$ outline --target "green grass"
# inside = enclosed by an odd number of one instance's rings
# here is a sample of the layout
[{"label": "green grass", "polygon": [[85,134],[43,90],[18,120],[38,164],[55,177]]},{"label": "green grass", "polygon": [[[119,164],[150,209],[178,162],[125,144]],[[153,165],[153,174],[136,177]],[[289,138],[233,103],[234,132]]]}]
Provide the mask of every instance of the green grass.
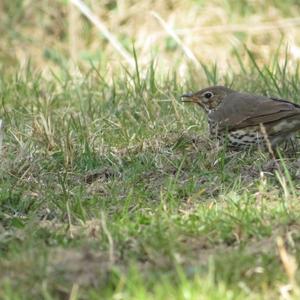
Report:
[{"label": "green grass", "polygon": [[[191,77],[183,83],[175,73],[161,77],[153,64],[145,74],[137,69],[133,72],[125,71],[110,80],[94,66],[83,78],[75,78],[63,72],[46,79],[29,67],[12,75],[2,73],[0,81],[1,114],[5,124],[4,148],[1,155],[0,216],[0,299],[100,299],[162,299],[279,299],[282,288],[288,284],[292,286],[291,296],[297,300],[299,271],[289,272],[300,258],[299,153],[288,154],[283,151],[280,171],[270,166],[268,153],[253,151],[238,153],[215,145],[208,137],[205,115],[198,108],[182,104],[177,100],[182,92],[197,89],[216,82],[231,85],[236,89],[298,100],[299,74],[297,66],[289,69],[276,63],[276,54],[268,65],[261,67],[249,51],[250,66],[242,66],[240,73],[229,72],[221,77],[216,66],[206,66],[202,77],[191,70]],[[281,251],[290,255],[288,262],[282,263],[277,243],[280,236],[285,243]]]}]

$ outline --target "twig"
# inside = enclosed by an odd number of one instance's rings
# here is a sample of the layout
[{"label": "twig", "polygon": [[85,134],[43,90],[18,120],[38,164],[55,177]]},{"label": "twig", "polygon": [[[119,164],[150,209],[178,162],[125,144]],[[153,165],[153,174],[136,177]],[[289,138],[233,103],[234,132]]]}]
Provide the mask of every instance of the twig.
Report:
[{"label": "twig", "polygon": [[117,51],[127,62],[130,66],[130,67],[135,68],[135,63],[133,59],[130,55],[123,47],[113,35],[106,27],[102,21],[93,13],[83,1],[79,0],[71,0],[71,4],[72,2],[81,12],[84,15],[90,20],[103,35],[112,45]]},{"label": "twig", "polygon": [[74,300],[78,299],[79,285],[76,283],[74,283],[71,289],[70,296],[69,295],[69,300]]},{"label": "twig", "polygon": [[191,50],[184,44],[176,33],[172,28],[172,27],[167,24],[156,12],[152,11],[151,14],[151,15],[157,19],[160,24],[164,29],[176,42],[182,49],[186,56],[199,68],[201,67],[201,65]]},{"label": "twig", "polygon": [[78,29],[79,13],[75,7],[73,6],[71,2],[69,2],[68,27],[69,33],[68,31],[69,41],[69,51],[72,62],[75,63],[77,62],[77,51],[78,47],[77,43],[78,35]]},{"label": "twig", "polygon": [[300,25],[300,18],[298,17],[296,18],[289,18],[274,22],[264,22],[256,24],[236,24],[224,25],[226,24],[211,26],[204,26],[196,28],[185,28],[174,30],[179,35],[184,35],[192,33],[190,32],[196,33],[201,30],[201,35],[206,34],[216,33],[231,32],[239,31],[252,33],[254,31],[262,33],[266,31],[278,30],[280,28],[284,28],[298,26]]},{"label": "twig", "polygon": [[115,261],[114,254],[114,246],[112,237],[106,225],[106,223],[105,216],[103,212],[101,212],[101,225],[102,229],[108,240],[109,246],[109,261],[112,266],[114,262]]},{"label": "twig", "polygon": [[293,256],[287,252],[283,239],[281,237],[277,237],[276,243],[277,241],[277,246],[280,258],[283,266],[285,270],[287,276],[292,287],[297,287],[296,283],[296,279],[295,277],[298,266],[297,267],[297,262],[294,256]]},{"label": "twig", "polygon": [[264,139],[268,150],[270,154],[274,160],[277,166],[278,168],[279,166],[279,165],[276,160],[275,154],[273,150],[272,146],[267,133],[266,130],[265,126],[261,123],[260,124],[260,129],[262,133]]},{"label": "twig", "polygon": [[283,189],[286,201],[288,199],[289,193],[287,187],[287,181],[283,171],[282,170],[280,165],[277,160],[272,146],[267,132],[265,126],[261,123],[260,125],[260,129],[263,135],[268,151],[270,154],[276,166],[277,170],[277,177]]}]

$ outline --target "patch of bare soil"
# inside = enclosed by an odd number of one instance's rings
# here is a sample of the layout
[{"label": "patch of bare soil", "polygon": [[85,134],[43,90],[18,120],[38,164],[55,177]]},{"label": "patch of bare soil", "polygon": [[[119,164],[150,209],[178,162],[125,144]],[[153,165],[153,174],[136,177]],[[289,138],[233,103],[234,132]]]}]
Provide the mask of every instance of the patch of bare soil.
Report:
[{"label": "patch of bare soil", "polygon": [[195,265],[206,265],[208,262],[210,257],[223,257],[235,251],[242,251],[243,255],[253,256],[253,255],[273,253],[275,256],[277,253],[277,238],[280,237],[285,241],[286,248],[291,252],[293,252],[300,248],[300,244],[297,244],[296,239],[299,243],[300,234],[299,236],[300,224],[292,224],[288,225],[280,225],[274,228],[271,236],[267,236],[259,239],[257,238],[253,238],[243,241],[239,240],[238,231],[235,235],[235,241],[228,245],[224,243],[212,245],[207,239],[200,238],[189,238],[180,242],[187,244],[190,255],[181,258],[181,262],[186,265],[190,265],[194,261]]},{"label": "patch of bare soil", "polygon": [[95,252],[86,248],[81,250],[69,249],[57,249],[52,252],[49,258],[49,278],[52,278],[53,283],[57,289],[64,291],[66,288],[76,284],[80,286],[92,286],[96,287],[106,284],[112,269],[112,265],[107,254],[108,253]]},{"label": "patch of bare soil", "polygon": [[87,190],[88,194],[95,195],[100,195],[105,196],[109,194],[108,187],[107,189],[107,184],[112,180],[117,178],[121,178],[121,174],[117,172],[111,168],[107,167],[103,167],[105,168],[90,171],[85,174],[83,178],[83,180],[87,185]]},{"label": "patch of bare soil", "polygon": [[111,168],[105,167],[105,168],[94,170],[87,172],[84,177],[84,181],[88,184],[92,184],[93,182],[97,180],[103,182],[104,182],[112,178],[118,177],[121,175],[115,171]]}]

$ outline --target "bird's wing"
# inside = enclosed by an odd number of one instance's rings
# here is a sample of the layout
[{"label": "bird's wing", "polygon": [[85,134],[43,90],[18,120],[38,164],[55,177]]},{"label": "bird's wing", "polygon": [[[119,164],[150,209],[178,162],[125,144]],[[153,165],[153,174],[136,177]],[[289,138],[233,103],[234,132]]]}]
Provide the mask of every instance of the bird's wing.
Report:
[{"label": "bird's wing", "polygon": [[258,125],[262,123],[264,124],[272,122],[298,114],[300,119],[300,106],[284,100],[242,93],[232,93],[225,97],[219,107],[215,111],[210,114],[210,119],[218,123],[220,130],[225,129],[229,130],[233,129],[240,129],[245,127]]}]

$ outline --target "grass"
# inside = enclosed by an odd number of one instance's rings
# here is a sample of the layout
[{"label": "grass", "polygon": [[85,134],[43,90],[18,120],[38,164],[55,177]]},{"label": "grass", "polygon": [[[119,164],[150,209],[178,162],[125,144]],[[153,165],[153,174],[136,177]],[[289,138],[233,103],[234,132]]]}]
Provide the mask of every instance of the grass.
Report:
[{"label": "grass", "polygon": [[[0,27],[2,34],[0,45],[0,117],[5,123],[4,145],[0,157],[0,299],[259,299],[299,299],[299,265],[300,256],[299,151],[292,153],[282,149],[279,167],[271,162],[268,153],[258,151],[234,152],[216,144],[208,138],[206,116],[196,107],[180,103],[178,95],[210,85],[223,84],[239,90],[289,99],[299,103],[298,25],[299,3],[294,0],[284,1],[232,1],[104,1],[102,7],[91,1],[85,1],[135,59],[135,70],[127,69],[119,56],[93,26],[65,1],[56,1],[50,6],[47,1],[4,0],[0,5]],[[148,11],[153,11],[172,28],[185,46],[192,50],[202,69],[187,65],[181,49]]]},{"label": "grass", "polygon": [[299,81],[298,67],[289,68],[287,64],[279,65],[275,54],[269,64],[261,67],[249,51],[249,64],[236,73],[230,71],[224,76],[219,74],[217,66],[206,66],[202,76],[195,77],[193,69],[184,83],[176,73],[162,77],[153,63],[145,73],[137,66],[134,72],[126,70],[109,80],[100,68],[92,67],[85,76],[73,77],[64,71],[46,79],[30,66],[13,74],[2,74],[0,83],[1,95],[1,112],[5,125],[4,146],[1,159],[0,211],[0,294],[2,299],[100,299],[177,299],[273,299],[286,296],[296,300],[299,295],[297,263],[300,257],[300,241],[299,166],[298,153],[290,154],[283,152],[279,170],[270,161],[268,153],[253,151],[238,153],[215,145],[208,137],[205,115],[198,108],[180,103],[177,99],[182,92],[220,82],[239,90],[285,97],[297,101]]}]

